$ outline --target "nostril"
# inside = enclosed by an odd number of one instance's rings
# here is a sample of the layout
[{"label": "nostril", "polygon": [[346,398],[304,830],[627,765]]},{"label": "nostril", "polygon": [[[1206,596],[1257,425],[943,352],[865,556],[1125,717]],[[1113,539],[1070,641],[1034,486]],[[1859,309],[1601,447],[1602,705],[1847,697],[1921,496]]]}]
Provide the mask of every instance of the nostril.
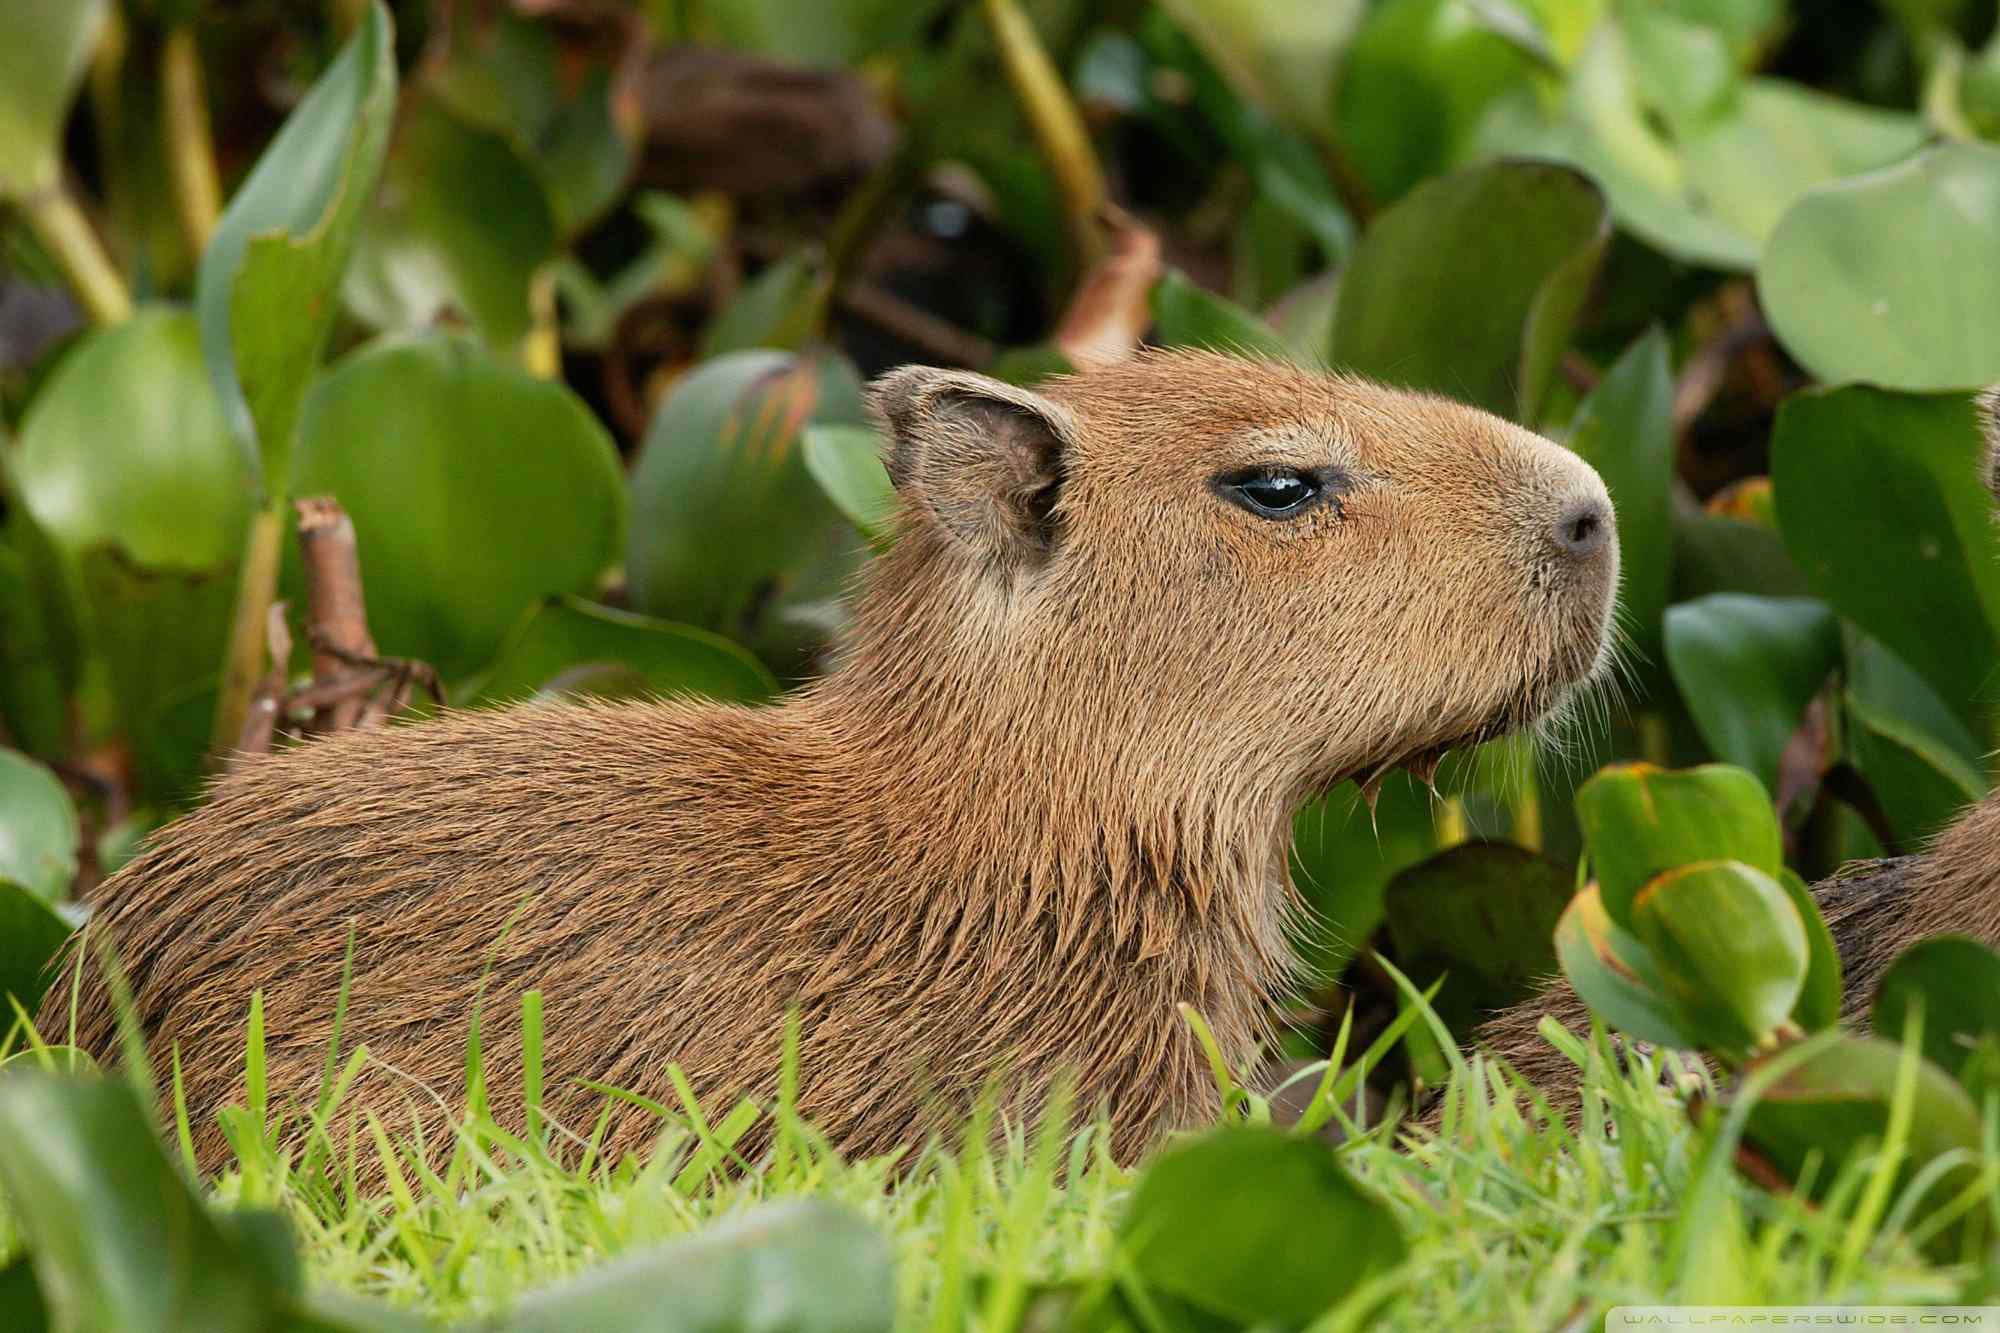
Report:
[{"label": "nostril", "polygon": [[1610,516],[1602,501],[1586,500],[1569,505],[1556,520],[1555,531],[1556,542],[1570,556],[1582,558],[1594,555],[1606,545],[1611,531]]}]

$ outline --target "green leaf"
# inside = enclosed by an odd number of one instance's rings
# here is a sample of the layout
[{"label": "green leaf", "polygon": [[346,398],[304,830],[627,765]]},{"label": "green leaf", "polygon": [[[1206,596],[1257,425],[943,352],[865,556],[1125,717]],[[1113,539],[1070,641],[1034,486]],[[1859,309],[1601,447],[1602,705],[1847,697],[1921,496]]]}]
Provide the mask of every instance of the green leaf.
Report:
[{"label": "green leaf", "polygon": [[1771,446],[1773,483],[1784,542],[1815,592],[1925,675],[1965,721],[1976,722],[2000,644],[2000,546],[1988,515],[1991,499],[1979,483],[1982,446],[1969,401],[1960,396],[1920,398],[1858,386],[1795,392],[1778,409]]},{"label": "green leaf", "polygon": [[75,810],[63,785],[47,767],[14,750],[0,747],[0,880],[10,880],[52,902],[66,893],[76,873],[76,854],[80,836]]},{"label": "green leaf", "polygon": [[882,460],[880,436],[871,428],[841,425],[815,425],[806,427],[802,447],[805,466],[832,502],[866,538],[879,546],[886,542],[898,507],[897,497]]},{"label": "green leaf", "polygon": [[510,1333],[566,1333],[578,1329],[619,1329],[634,1333],[872,1333],[892,1327],[896,1306],[891,1254],[885,1240],[850,1210],[822,1200],[806,1199],[764,1204],[705,1228],[696,1235],[623,1257],[572,1280],[528,1295],[499,1326]]},{"label": "green leaf", "polygon": [[0,197],[18,201],[57,184],[61,167],[64,125],[106,14],[104,0],[31,0],[10,7],[6,20],[6,40],[0,43]]},{"label": "green leaf", "polygon": [[845,525],[800,458],[800,437],[808,422],[860,422],[857,381],[842,361],[771,351],[744,351],[705,363],[676,384],[651,421],[632,475],[633,526],[626,563],[634,604],[645,611],[739,636],[755,609],[837,551],[836,535]]},{"label": "green leaf", "polygon": [[1796,872],[1786,867],[1775,877],[1797,911],[1806,931],[1809,960],[1807,972],[1791,1017],[1803,1031],[1810,1033],[1833,1026],[1841,1018],[1843,997],[1842,968],[1837,946],[1810,889]]},{"label": "green leaf", "polygon": [[1551,163],[1503,162],[1468,169],[1426,183],[1375,219],[1344,270],[1330,356],[1333,365],[1415,388],[1438,391],[1532,425],[1611,232],[1603,198],[1585,176]]},{"label": "green leaf", "polygon": [[1631,906],[1632,929],[1654,958],[1667,993],[1692,1021],[1703,1046],[1745,1051],[1763,1044],[1789,1019],[1799,999],[1811,964],[1811,949],[1804,922],[1784,887],[1771,875],[1735,860],[1710,860],[1682,866],[1656,876],[1639,891]]},{"label": "green leaf", "polygon": [[[371,629],[384,654],[427,660],[450,679],[488,664],[527,609],[556,594],[590,592],[621,550],[626,522],[624,491],[615,445],[589,409],[563,385],[535,379],[500,361],[470,338],[435,335],[411,341],[373,343],[340,360],[317,385],[303,415],[291,484],[296,495],[332,494],[354,522]],[[287,585],[299,588],[295,554],[287,565]]]},{"label": "green leaf", "polygon": [[1327,1143],[1260,1128],[1223,1128],[1158,1157],[1136,1185],[1120,1231],[1134,1272],[1146,1285],[1237,1325],[1304,1326],[1363,1282],[1401,1263],[1407,1247],[1393,1213],[1350,1181]]},{"label": "green leaf", "polygon": [[46,900],[22,886],[0,878],[0,1035],[13,1026],[13,1015],[5,997],[11,993],[31,1014],[35,1011],[49,979],[44,970],[72,932],[72,927]]},{"label": "green leaf", "polygon": [[1260,104],[1282,120],[1318,137],[1335,131],[1332,79],[1341,64],[1342,53],[1363,15],[1361,0],[1338,0],[1304,5],[1282,0],[1167,0],[1162,6],[1226,78],[1232,91],[1247,103]]},{"label": "green leaf", "polygon": [[422,329],[449,313],[456,313],[496,349],[512,356],[533,325],[529,291],[536,269],[556,252],[556,223],[531,168],[502,135],[464,123],[430,97],[410,104],[388,159],[379,196],[360,221],[353,259],[341,289],[346,304],[362,321],[377,329]]},{"label": "green leaf", "polygon": [[18,1256],[4,1267],[0,1267],[0,1324],[17,1333],[46,1333],[49,1328],[48,1312],[40,1294],[31,1263],[26,1256]]},{"label": "green leaf", "polygon": [[1877,1037],[1892,1042],[1902,1042],[1911,1012],[1921,1010],[1923,1026],[1923,1055],[1942,1069],[1957,1076],[1983,1040],[2000,1034],[2000,955],[1976,940],[1960,936],[1939,936],[1917,942],[1898,956],[1881,978],[1870,1013],[1870,1026]]},{"label": "green leaf", "polygon": [[756,348],[797,349],[813,335],[820,319],[824,298],[819,256],[809,248],[793,251],[764,268],[738,291],[733,299],[706,324],[701,339],[700,354],[703,361],[732,352]]},{"label": "green leaf", "polygon": [[1851,760],[1873,788],[1902,847],[1912,850],[1987,791],[1983,748],[1929,683],[1881,643],[1849,627],[1843,632],[1847,642],[1846,738]]},{"label": "green leaf", "polygon": [[1667,984],[1646,946],[1607,915],[1598,886],[1591,884],[1576,895],[1558,923],[1554,941],[1563,974],[1592,1011],[1605,1024],[1636,1039],[1671,1048],[1688,1049],[1699,1044],[1688,1018],[1668,993]]},{"label": "green leaf", "polygon": [[846,66],[913,38],[929,14],[924,6],[903,0],[734,0],[730,3],[707,7],[704,14],[730,45],[810,65]]},{"label": "green leaf", "polygon": [[1753,597],[1740,594],[1716,594],[1669,608],[1666,614],[1666,656],[1676,684],[1708,749],[1721,759],[1752,771],[1768,791],[1777,792],[1780,760],[1807,707],[1839,663],[1841,643],[1837,622],[1825,604],[1816,600]]},{"label": "green leaf", "polygon": [[1155,283],[1150,298],[1157,341],[1163,345],[1198,347],[1237,354],[1289,359],[1289,352],[1277,332],[1257,316],[1228,300],[1191,282],[1179,270],[1169,269]]},{"label": "green leaf", "polygon": [[288,474],[293,431],[335,314],[335,299],[362,211],[372,197],[386,145],[397,88],[390,15],[380,0],[372,0],[354,37],[287,119],[233,197],[210,240],[199,271],[196,294],[202,346],[228,421],[261,466],[263,486],[275,490]]},{"label": "green leaf", "polygon": [[52,757],[67,747],[68,721],[67,695],[70,683],[63,654],[41,589],[37,585],[26,557],[0,536],[0,723],[31,753]]},{"label": "green leaf", "polygon": [[1308,976],[1336,979],[1383,921],[1386,887],[1395,874],[1422,861],[1438,848],[1430,793],[1398,772],[1384,783],[1373,811],[1364,806],[1355,783],[1347,782],[1294,816],[1290,870],[1301,895],[1312,908],[1316,928],[1304,930],[1296,943]]},{"label": "green leaf", "polygon": [[766,668],[737,644],[707,631],[586,602],[574,597],[560,597],[530,611],[504,644],[494,665],[467,702],[474,704],[503,704],[546,691],[621,697],[690,695],[749,702],[770,698],[778,686]]},{"label": "green leaf", "polygon": [[1701,510],[1682,509],[1672,516],[1673,546],[1670,601],[1685,601],[1721,591],[1773,597],[1807,596],[1812,590],[1794,563],[1779,532],[1764,523]]},{"label": "green leaf", "polygon": [[1781,832],[1766,791],[1751,772],[1717,763],[1671,772],[1642,762],[1609,765],[1578,790],[1574,806],[1608,916],[1629,930],[1633,927],[1632,902],[1643,886],[1664,872],[1698,861],[1733,859],[1771,876],[1783,865]]},{"label": "green leaf", "polygon": [[1975,388],[2000,379],[2000,267],[1991,262],[1993,238],[2000,230],[2000,147],[1968,143],[1939,146],[1895,167],[1815,188],[1790,209],[1773,232],[1758,270],[1759,295],[1774,329],[1792,355],[1825,381],[1859,380],[1887,387],[1921,391]]},{"label": "green leaf", "polygon": [[1503,842],[1472,841],[1454,846],[1394,876],[1384,894],[1385,921],[1399,967],[1420,987],[1441,975],[1449,975],[1433,1006],[1454,1032],[1469,1033],[1478,1016],[1507,1006],[1529,995],[1537,981],[1555,970],[1554,932],[1572,897],[1573,871],[1523,848]]},{"label": "green leaf", "polygon": [[1614,503],[1619,537],[1621,622],[1633,628],[1635,649],[1642,657],[1657,661],[1673,560],[1671,485],[1674,473],[1674,445],[1671,413],[1673,386],[1666,335],[1655,325],[1630,346],[1578,406],[1567,441],[1569,447],[1598,470]]}]

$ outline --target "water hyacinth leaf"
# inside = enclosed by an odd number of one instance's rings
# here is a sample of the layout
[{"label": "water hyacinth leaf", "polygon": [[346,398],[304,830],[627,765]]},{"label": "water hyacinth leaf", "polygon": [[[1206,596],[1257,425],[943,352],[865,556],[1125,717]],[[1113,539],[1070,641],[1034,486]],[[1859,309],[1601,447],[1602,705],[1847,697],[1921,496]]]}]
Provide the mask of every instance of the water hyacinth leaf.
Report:
[{"label": "water hyacinth leaf", "polygon": [[1673,547],[1670,600],[1678,603],[1721,591],[1773,597],[1804,597],[1813,591],[1791,557],[1778,530],[1764,522],[1700,510],[1679,510],[1672,515]]},{"label": "water hyacinth leaf", "polygon": [[768,699],[778,687],[767,669],[740,646],[713,633],[567,597],[555,598],[529,612],[501,649],[492,670],[484,675],[468,703],[501,705],[545,692],[650,697],[696,696],[746,702]]},{"label": "water hyacinth leaf", "polygon": [[1825,604],[1814,599],[1786,599],[1717,594],[1671,607],[1666,614],[1665,648],[1669,668],[1707,747],[1721,759],[1752,771],[1772,793],[1779,789],[1780,760],[1807,707],[1840,661],[1841,641],[1837,621]]},{"label": "water hyacinth leaf", "polygon": [[[1816,1177],[1822,1189],[1837,1176],[1840,1166],[1865,1142],[1882,1143],[1887,1128],[1903,1051],[1899,1044],[1880,1037],[1847,1037],[1813,1053],[1770,1087],[1748,1113],[1744,1140],[1788,1179],[1797,1180],[1811,1155],[1819,1155],[1823,1164]],[[1904,1176],[1947,1151],[1965,1151],[1976,1164],[1981,1141],[1980,1114],[1962,1088],[1938,1066],[1920,1058],[1917,1066]],[[1948,1196],[1976,1168],[1969,1164],[1938,1182],[1929,1198],[1935,1201]]]},{"label": "water hyacinth leaf", "polygon": [[1876,1036],[1890,1042],[1902,1041],[1912,1015],[1921,1012],[1924,1057],[1956,1077],[1983,1040],[2000,1035],[2000,955],[1974,939],[1961,936],[1939,936],[1917,942],[1899,955],[1882,977],[1870,1012],[1870,1025]]},{"label": "water hyacinth leaf", "polygon": [[1671,404],[1673,385],[1666,335],[1657,325],[1633,342],[1576,409],[1567,444],[1599,472],[1613,501],[1619,534],[1621,618],[1633,628],[1635,649],[1646,658],[1657,662],[1673,556],[1671,490],[1674,462]]},{"label": "water hyacinth leaf", "polygon": [[52,902],[66,892],[76,873],[76,855],[80,836],[76,813],[68,794],[53,771],[16,750],[0,747],[0,880],[10,881]]},{"label": "water hyacinth leaf", "polygon": [[1397,873],[1424,860],[1436,850],[1438,841],[1430,793],[1400,771],[1386,779],[1372,810],[1365,806],[1354,783],[1347,782],[1294,816],[1290,869],[1301,896],[1311,905],[1318,928],[1304,931],[1295,943],[1309,975],[1337,978],[1383,920],[1386,886]]},{"label": "water hyacinth leaf", "polygon": [[1631,904],[1643,885],[1659,874],[1696,861],[1731,858],[1771,876],[1783,865],[1781,832],[1767,792],[1755,776],[1742,768],[1716,763],[1672,772],[1647,763],[1620,763],[1607,766],[1578,790],[1574,807],[1608,915],[1625,928],[1632,929]]},{"label": "water hyacinth leaf", "polygon": [[737,292],[733,300],[706,325],[701,340],[701,357],[707,360],[730,352],[756,348],[796,349],[816,334],[824,311],[825,293],[817,254],[808,250],[797,250],[768,265]]},{"label": "water hyacinth leaf", "polygon": [[1606,914],[1598,886],[1592,883],[1576,895],[1558,923],[1554,943],[1564,976],[1592,1011],[1604,1024],[1633,1038],[1662,1046],[1684,1049],[1699,1045],[1688,1019],[1668,993],[1665,982],[1644,944]]},{"label": "water hyacinth leaf", "polygon": [[1341,54],[1364,16],[1360,0],[1332,0],[1323,4],[1301,5],[1282,0],[1167,0],[1163,7],[1223,75],[1237,98],[1261,105],[1281,120],[1317,137],[1334,132],[1332,76],[1341,66]]},{"label": "water hyacinth leaf", "polygon": [[33,1014],[50,979],[48,966],[72,931],[71,925],[47,900],[23,886],[0,877],[0,1016],[0,1033],[13,1025],[13,1015],[5,997],[11,995]]},{"label": "water hyacinth leaf", "polygon": [[511,1333],[563,1333],[582,1328],[619,1329],[642,1333],[885,1333],[893,1324],[896,1305],[892,1256],[884,1239],[852,1211],[821,1199],[768,1203],[704,1228],[699,1234],[622,1257],[567,1282],[528,1295],[497,1327]]},{"label": "water hyacinth leaf", "polygon": [[[626,518],[624,488],[615,446],[595,415],[565,386],[529,377],[466,337],[434,336],[367,345],[334,365],[317,385],[302,420],[291,484],[296,494],[331,494],[343,505],[355,525],[371,630],[383,654],[428,661],[450,680],[486,665],[529,608],[554,595],[591,591],[622,550]],[[289,557],[285,587],[302,590],[295,554]]]},{"label": "water hyacinth leaf", "polygon": [[865,537],[878,545],[886,541],[897,509],[897,497],[881,457],[882,439],[873,429],[842,425],[814,425],[806,428],[802,448],[806,467],[829,498]]},{"label": "water hyacinth leaf", "polygon": [[0,197],[19,200],[56,184],[60,173],[64,125],[106,13],[105,0],[38,0],[9,8],[6,42],[0,44]]},{"label": "water hyacinth leaf", "polygon": [[1164,345],[1195,347],[1241,355],[1290,359],[1282,338],[1267,323],[1228,299],[1199,287],[1178,270],[1168,269],[1154,285],[1151,296],[1155,340]]},{"label": "water hyacinth leaf", "polygon": [[1902,847],[1913,851],[1967,805],[1986,794],[1985,749],[1928,682],[1882,643],[1845,625],[1847,687],[1844,696],[1849,756],[1877,795]]},{"label": "water hyacinth leaf", "polygon": [[1427,182],[1375,219],[1344,270],[1329,359],[1333,365],[1411,387],[1437,391],[1532,424],[1611,233],[1603,198],[1587,178],[1569,167],[1543,162],[1501,162],[1467,169]]},{"label": "water hyacinth leaf", "polygon": [[1384,893],[1385,921],[1399,967],[1420,987],[1447,973],[1447,981],[1432,1006],[1455,1032],[1469,1032],[1474,1018],[1522,999],[1556,962],[1551,938],[1571,899],[1574,876],[1570,869],[1508,842],[1471,841],[1449,848],[1395,875]]},{"label": "water hyacinth leaf", "polygon": [[44,756],[57,754],[66,745],[68,672],[44,598],[24,556],[0,536],[0,722],[26,751]]},{"label": "water hyacinth leaf", "polygon": [[808,65],[851,65],[905,41],[917,34],[928,14],[924,7],[901,0],[742,0],[712,7],[704,13],[728,45]]},{"label": "water hyacinth leaf", "polygon": [[361,214],[372,197],[386,148],[397,89],[391,19],[381,0],[372,0],[354,36],[281,127],[225,210],[203,257],[195,292],[202,347],[228,420],[240,439],[253,445],[266,486],[281,488],[302,401],[335,316],[335,297]]},{"label": "water hyacinth leaf", "polygon": [[[50,1328],[48,1311],[41,1297],[30,1260],[22,1254],[0,1269],[0,1323],[16,1333],[45,1333]],[[4,1068],[6,1061],[0,1061],[0,1068]]]},{"label": "water hyacinth leaf", "polygon": [[1987,514],[1992,500],[1980,483],[1982,446],[1971,403],[1963,396],[1920,397],[1853,386],[1795,392],[1779,406],[1772,438],[1772,474],[1784,542],[1815,593],[1925,675],[1963,720],[1976,724],[2000,644],[2000,541]]},{"label": "water hyacinth leaf", "polygon": [[634,603],[643,611],[739,636],[747,632],[746,621],[827,552],[830,530],[846,526],[800,458],[800,436],[808,423],[860,423],[858,381],[843,360],[757,349],[730,354],[704,364],[678,382],[656,411],[643,442],[631,481],[634,520],[626,567]]},{"label": "water hyacinth leaf", "polygon": [[1772,234],[1758,271],[1759,296],[1777,334],[1791,353],[1824,381],[1856,380],[1911,391],[1967,390],[2000,380],[2000,268],[1990,262],[1993,236],[2000,231],[2000,148],[1973,142],[1937,146],[1910,160],[1868,175],[1832,182],[1808,193],[1788,211]]},{"label": "water hyacinth leaf", "polygon": [[1841,960],[1831,932],[1810,889],[1797,873],[1786,866],[1775,877],[1798,913],[1806,932],[1808,955],[1807,972],[1790,1017],[1803,1031],[1809,1033],[1833,1026],[1841,1016],[1843,992]]},{"label": "water hyacinth leaf", "polygon": [[461,317],[495,348],[511,355],[533,325],[529,291],[536,269],[555,253],[557,223],[529,166],[502,135],[461,121],[434,98],[421,96],[408,105],[390,152],[378,196],[361,220],[353,257],[340,290],[349,310],[375,329],[413,329],[431,326],[448,314]]},{"label": "water hyacinth leaf", "polygon": [[1351,1181],[1327,1143],[1262,1128],[1221,1128],[1158,1157],[1139,1179],[1119,1233],[1135,1273],[1149,1286],[1236,1325],[1305,1326],[1361,1283],[1403,1261],[1406,1245],[1394,1215]]},{"label": "water hyacinth leaf", "polygon": [[1696,1024],[1704,1045],[1739,1050],[1757,1047],[1789,1020],[1802,991],[1811,962],[1810,942],[1802,918],[1787,892],[1772,875],[1734,860],[1696,862],[1660,874],[1641,888],[1631,907],[1633,932],[1653,956],[1668,993]]}]

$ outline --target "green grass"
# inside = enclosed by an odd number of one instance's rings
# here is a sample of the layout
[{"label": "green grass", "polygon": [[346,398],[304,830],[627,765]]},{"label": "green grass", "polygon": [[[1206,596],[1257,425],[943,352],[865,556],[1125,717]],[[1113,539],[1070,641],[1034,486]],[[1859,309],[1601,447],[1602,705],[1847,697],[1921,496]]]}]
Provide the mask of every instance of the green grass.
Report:
[{"label": "green grass", "polygon": [[[540,1123],[524,1138],[472,1110],[460,1126],[448,1169],[431,1174],[420,1146],[373,1122],[336,1141],[333,1097],[310,1109],[304,1148],[279,1149],[287,1120],[276,1099],[230,1114],[236,1164],[210,1186],[217,1202],[272,1204],[292,1219],[310,1282],[448,1320],[504,1311],[523,1294],[635,1248],[687,1234],[756,1202],[808,1195],[852,1207],[888,1238],[897,1260],[898,1324],[906,1329],[1016,1328],[1062,1283],[1100,1289],[1119,1273],[1118,1218],[1137,1175],[1106,1157],[1102,1122],[1025,1133],[976,1118],[959,1144],[930,1144],[907,1160],[842,1161],[789,1107],[790,1075],[776,1107],[700,1108],[684,1090],[679,1107],[660,1107],[660,1140],[647,1159],[604,1162],[591,1151],[592,1127]],[[1500,1068],[1480,1058],[1457,1064],[1444,1131],[1433,1136],[1402,1125],[1353,1126],[1340,1156],[1356,1177],[1390,1205],[1409,1238],[1409,1261],[1321,1321],[1329,1328],[1589,1328],[1610,1305],[1676,1300],[1706,1303],[1941,1303],[1985,1289],[1979,1256],[1925,1254],[1943,1224],[1916,1215],[1921,1183],[1898,1187],[1895,1125],[1886,1150],[1846,1163],[1817,1207],[1755,1186],[1731,1166],[1732,1129],[1720,1114],[1698,1124],[1669,1085],[1693,1089],[1700,1079],[1672,1057],[1616,1072],[1605,1051],[1556,1031],[1551,1035],[1584,1066],[1585,1095],[1608,1112],[1575,1133]],[[1991,1210],[2000,1157],[1990,1138],[1980,1185],[1957,1200],[1956,1211]],[[747,1163],[732,1146],[768,1113],[771,1148]],[[370,1194],[355,1187],[357,1165],[392,1160],[388,1188]],[[247,1054],[252,1102],[265,1099],[255,1022]],[[9,1222],[0,1215],[0,1259],[17,1246]],[[1238,1095],[1238,1115],[1258,1116],[1261,1103]],[[478,1081],[476,1038],[468,1065]]]}]

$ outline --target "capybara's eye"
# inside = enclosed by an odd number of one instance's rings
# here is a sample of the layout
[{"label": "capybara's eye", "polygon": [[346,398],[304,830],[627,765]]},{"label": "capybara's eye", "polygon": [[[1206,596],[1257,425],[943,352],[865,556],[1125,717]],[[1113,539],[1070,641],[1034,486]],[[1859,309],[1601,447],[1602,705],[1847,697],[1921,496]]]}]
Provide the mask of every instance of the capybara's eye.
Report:
[{"label": "capybara's eye", "polygon": [[1252,513],[1264,518],[1283,519],[1294,517],[1308,509],[1325,488],[1322,479],[1312,474],[1288,468],[1261,468],[1219,479],[1219,489],[1223,495]]}]

